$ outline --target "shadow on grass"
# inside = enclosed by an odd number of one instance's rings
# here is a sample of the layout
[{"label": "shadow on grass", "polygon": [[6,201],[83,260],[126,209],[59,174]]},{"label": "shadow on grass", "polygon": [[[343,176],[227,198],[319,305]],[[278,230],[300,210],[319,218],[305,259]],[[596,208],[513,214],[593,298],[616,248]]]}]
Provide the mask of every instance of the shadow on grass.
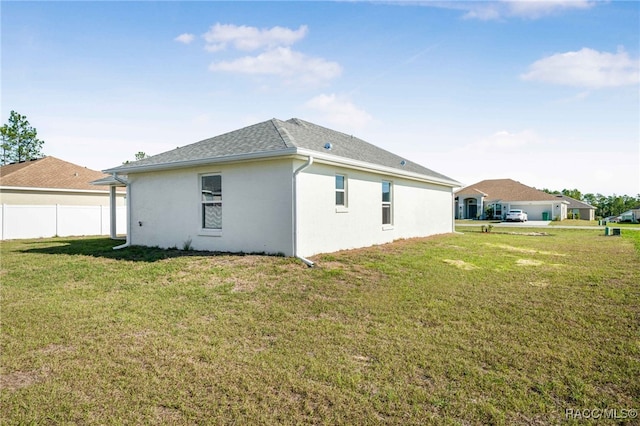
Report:
[{"label": "shadow on grass", "polygon": [[112,248],[124,243],[121,241],[116,241],[109,238],[84,238],[72,239],[62,238],[47,240],[28,242],[29,245],[37,245],[40,247],[27,248],[19,251],[23,253],[33,253],[59,255],[80,255],[106,258],[118,260],[152,262],[170,258],[189,256],[244,256],[246,253],[215,252],[207,251],[168,249],[163,249],[156,247],[132,246],[117,250]]}]

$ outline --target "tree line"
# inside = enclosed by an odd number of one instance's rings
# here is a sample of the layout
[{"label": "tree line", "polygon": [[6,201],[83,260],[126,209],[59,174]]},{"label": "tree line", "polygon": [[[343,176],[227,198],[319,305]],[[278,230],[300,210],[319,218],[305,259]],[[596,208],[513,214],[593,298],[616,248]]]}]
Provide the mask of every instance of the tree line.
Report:
[{"label": "tree line", "polygon": [[582,194],[578,189],[564,189],[561,191],[545,189],[541,191],[551,194],[561,194],[589,204],[596,208],[595,215],[602,218],[613,216],[617,216],[628,210],[640,207],[640,193],[636,196],[620,195],[615,194],[608,196],[603,195],[599,193],[595,194],[591,193]]}]

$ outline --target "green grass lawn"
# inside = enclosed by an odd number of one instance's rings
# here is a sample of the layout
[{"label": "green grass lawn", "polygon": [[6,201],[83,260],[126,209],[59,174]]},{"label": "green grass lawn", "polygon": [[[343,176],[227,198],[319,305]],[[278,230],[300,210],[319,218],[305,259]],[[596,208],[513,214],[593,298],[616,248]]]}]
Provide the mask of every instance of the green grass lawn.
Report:
[{"label": "green grass lawn", "polygon": [[1,281],[0,424],[19,424],[550,424],[565,423],[565,409],[639,409],[640,401],[640,237],[630,231],[621,237],[604,237],[601,230],[552,229],[544,236],[473,232],[419,239],[313,257],[319,266],[311,269],[291,258],[223,255],[138,248],[111,251],[119,243],[101,238],[1,242]]}]

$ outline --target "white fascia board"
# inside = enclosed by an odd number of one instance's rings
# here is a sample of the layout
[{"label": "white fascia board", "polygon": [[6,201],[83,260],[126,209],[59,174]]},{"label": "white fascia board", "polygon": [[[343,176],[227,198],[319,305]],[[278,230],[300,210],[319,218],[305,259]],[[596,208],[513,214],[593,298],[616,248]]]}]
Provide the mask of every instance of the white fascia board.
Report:
[{"label": "white fascia board", "polygon": [[559,203],[559,201],[555,200],[545,200],[529,201],[526,200],[522,201],[503,201],[503,204],[507,203],[512,204],[518,204],[537,205],[547,205],[551,203]]},{"label": "white fascia board", "polygon": [[325,154],[320,152],[293,147],[279,150],[226,156],[158,164],[124,167],[119,167],[103,170],[103,173],[118,174],[136,173],[184,168],[221,163],[233,163],[280,157],[287,157],[297,155],[307,157],[312,157],[316,160],[326,164],[333,164],[391,176],[395,176],[430,183],[451,187],[458,187],[462,185],[458,182],[453,180],[448,180],[412,172],[406,172],[398,169],[350,159],[338,156]]},{"label": "white fascia board", "polygon": [[193,167],[213,164],[242,162],[255,160],[289,156],[297,153],[297,148],[289,148],[278,150],[253,153],[224,156],[223,157],[205,158],[200,159],[158,164],[124,167],[119,167],[103,170],[103,173],[113,174],[114,173],[119,174],[138,173],[143,172],[167,170]]},{"label": "white fascia board", "polygon": [[101,194],[109,194],[109,190],[88,190],[76,189],[54,188],[25,187],[0,186],[0,190],[5,191],[5,190],[18,191],[43,192],[57,192],[78,193]]},{"label": "white fascia board", "polygon": [[298,149],[298,154],[306,156],[312,156],[316,162],[333,165],[337,165],[384,175],[405,178],[418,181],[452,187],[458,187],[462,185],[459,182],[452,180],[441,179],[423,174],[400,170],[395,168],[350,159],[343,157],[321,153],[316,151]]},{"label": "white fascia board", "polygon": [[118,180],[111,176],[112,177],[107,177],[103,178],[93,181],[90,182],[91,185],[102,186],[109,186],[124,187],[127,185],[120,180]]}]

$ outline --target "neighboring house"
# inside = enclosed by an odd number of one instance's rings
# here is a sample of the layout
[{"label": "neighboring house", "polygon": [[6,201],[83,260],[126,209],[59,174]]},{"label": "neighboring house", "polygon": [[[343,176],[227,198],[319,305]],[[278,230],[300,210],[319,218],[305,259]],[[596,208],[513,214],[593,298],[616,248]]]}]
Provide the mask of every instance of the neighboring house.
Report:
[{"label": "neighboring house", "polygon": [[287,121],[273,119],[105,171],[115,179],[127,182],[129,219],[126,244],[216,251],[273,253],[299,257],[390,242],[397,239],[454,232],[452,196],[453,188],[461,185],[457,181],[372,145],[355,137],[294,118]]},{"label": "neighboring house", "polygon": [[[49,156],[43,158],[0,166],[0,202],[2,206],[0,217],[2,224],[2,239],[48,237],[56,235],[102,235],[104,230],[109,231],[109,206],[111,202],[110,187],[90,185],[91,181],[108,176],[99,171],[93,170]],[[114,204],[124,211],[126,194],[124,190],[113,193]]]},{"label": "neighboring house", "polygon": [[591,221],[595,220],[595,215],[596,207],[589,204],[564,195],[556,194],[556,197],[568,202],[567,208],[568,216],[569,218],[585,220]]},{"label": "neighboring house", "polygon": [[485,180],[463,188],[455,192],[455,205],[456,219],[503,219],[510,209],[520,209],[527,213],[529,220],[561,220],[566,219],[569,202],[511,179],[495,179],[491,180]]},{"label": "neighboring house", "polygon": [[631,222],[636,223],[640,221],[640,206],[638,206],[634,208],[626,211],[619,215],[619,221],[622,222]]}]

